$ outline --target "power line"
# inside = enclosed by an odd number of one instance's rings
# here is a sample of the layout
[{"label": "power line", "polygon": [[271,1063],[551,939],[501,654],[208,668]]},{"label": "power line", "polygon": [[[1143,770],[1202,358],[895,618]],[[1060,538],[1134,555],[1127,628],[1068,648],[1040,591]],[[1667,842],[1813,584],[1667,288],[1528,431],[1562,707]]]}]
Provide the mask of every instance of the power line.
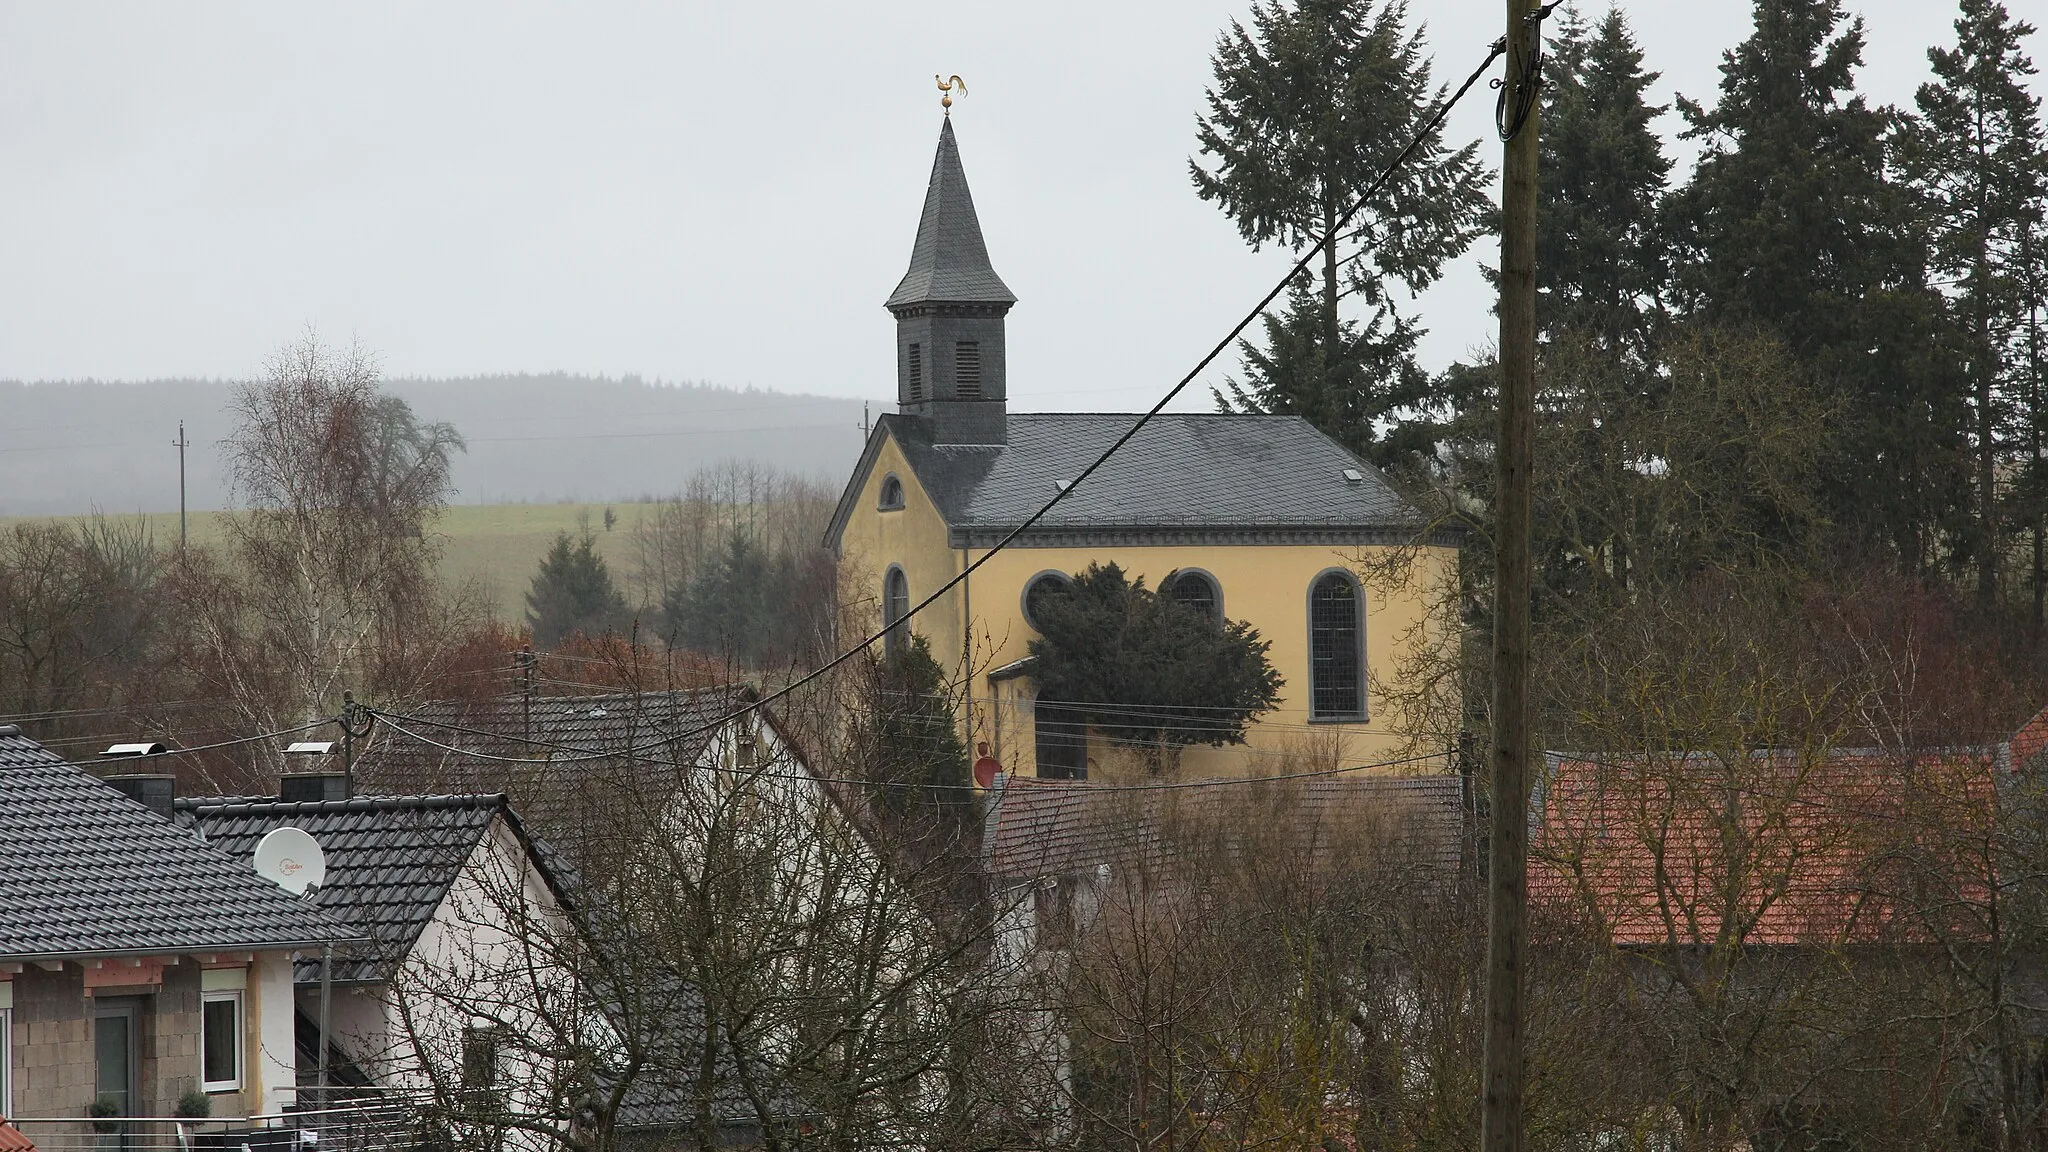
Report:
[{"label": "power line", "polygon": [[[608,752],[543,741],[375,709],[365,709],[386,727],[412,741],[466,758],[504,764],[552,766],[600,760],[632,759],[684,770],[766,779],[945,792],[982,792],[976,785],[879,781],[869,779],[829,776],[814,772],[778,773],[762,768],[730,768],[696,763],[682,764],[646,755],[644,751],[681,739],[675,736],[651,745]],[[1137,784],[1075,784],[1097,792],[1138,792],[1182,790],[1309,779],[1390,768],[1442,759],[1447,753],[1437,752],[1378,762],[1252,777],[1224,777]],[[440,741],[406,727],[400,721],[532,746],[558,749],[572,754],[560,757],[513,757],[466,748]]]}]

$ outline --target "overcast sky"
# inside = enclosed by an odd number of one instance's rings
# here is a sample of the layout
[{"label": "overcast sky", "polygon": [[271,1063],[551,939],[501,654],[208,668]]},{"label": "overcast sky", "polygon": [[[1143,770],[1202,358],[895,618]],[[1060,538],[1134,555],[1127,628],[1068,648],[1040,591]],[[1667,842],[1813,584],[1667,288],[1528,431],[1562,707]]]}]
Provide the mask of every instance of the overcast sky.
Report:
[{"label": "overcast sky", "polygon": [[[1133,409],[1168,385],[1261,293],[1282,264],[1244,249],[1228,219],[1193,195],[1185,170],[1216,32],[1246,5],[1216,1],[968,3],[414,4],[55,4],[0,0],[0,379],[242,376],[307,324],[376,349],[393,376],[562,369],[893,400],[891,322],[880,304],[904,270],[940,121],[934,71],[964,75],[971,91],[954,109],[963,156],[995,265],[1021,301],[1010,317],[1011,397],[1023,409]],[[1750,4],[1739,0],[1625,3],[1661,82],[1657,94],[1712,98],[1721,52],[1748,33]],[[1851,0],[1869,30],[1862,87],[1879,101],[1906,102],[1926,75],[1925,47],[1950,41],[1953,5],[1932,0]],[[1492,325],[1477,250],[1420,303],[1432,368],[1487,342]],[[1500,0],[1414,0],[1442,80],[1463,76],[1498,32]],[[1491,94],[1482,87],[1451,123],[1457,140],[1489,131]]]}]

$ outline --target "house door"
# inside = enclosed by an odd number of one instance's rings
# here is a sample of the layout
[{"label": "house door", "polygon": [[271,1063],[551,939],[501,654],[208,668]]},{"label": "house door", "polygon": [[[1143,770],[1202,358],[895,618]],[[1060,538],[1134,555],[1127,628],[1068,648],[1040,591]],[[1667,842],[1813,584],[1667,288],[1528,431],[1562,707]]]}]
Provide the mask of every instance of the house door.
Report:
[{"label": "house door", "polygon": [[93,1012],[93,1036],[96,1072],[96,1099],[111,1104],[114,1116],[132,1116],[141,1097],[139,1078],[139,1056],[137,1040],[137,1006],[132,1002],[109,1002],[96,1005]]}]

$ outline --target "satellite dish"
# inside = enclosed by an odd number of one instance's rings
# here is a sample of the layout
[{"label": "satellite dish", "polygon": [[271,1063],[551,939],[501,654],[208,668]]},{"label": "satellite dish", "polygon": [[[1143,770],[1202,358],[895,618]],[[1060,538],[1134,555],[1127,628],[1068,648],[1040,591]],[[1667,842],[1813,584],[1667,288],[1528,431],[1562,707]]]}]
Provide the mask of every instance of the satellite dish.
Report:
[{"label": "satellite dish", "polygon": [[273,829],[259,840],[253,858],[255,872],[295,894],[303,894],[308,888],[324,882],[325,870],[324,854],[312,836],[297,827],[284,826]]}]

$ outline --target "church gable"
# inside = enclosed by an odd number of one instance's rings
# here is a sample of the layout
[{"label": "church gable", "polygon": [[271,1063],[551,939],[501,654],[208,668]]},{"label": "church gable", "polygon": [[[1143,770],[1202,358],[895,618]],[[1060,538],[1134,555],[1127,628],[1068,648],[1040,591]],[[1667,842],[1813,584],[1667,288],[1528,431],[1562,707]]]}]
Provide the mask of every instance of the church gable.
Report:
[{"label": "church gable", "polygon": [[927,487],[901,445],[902,421],[886,414],[877,424],[840,497],[828,526],[824,542],[840,557],[847,555],[849,531],[865,546],[865,537],[877,525],[879,517],[899,513],[911,513],[913,518],[936,515],[944,526],[944,510],[929,495]]}]

